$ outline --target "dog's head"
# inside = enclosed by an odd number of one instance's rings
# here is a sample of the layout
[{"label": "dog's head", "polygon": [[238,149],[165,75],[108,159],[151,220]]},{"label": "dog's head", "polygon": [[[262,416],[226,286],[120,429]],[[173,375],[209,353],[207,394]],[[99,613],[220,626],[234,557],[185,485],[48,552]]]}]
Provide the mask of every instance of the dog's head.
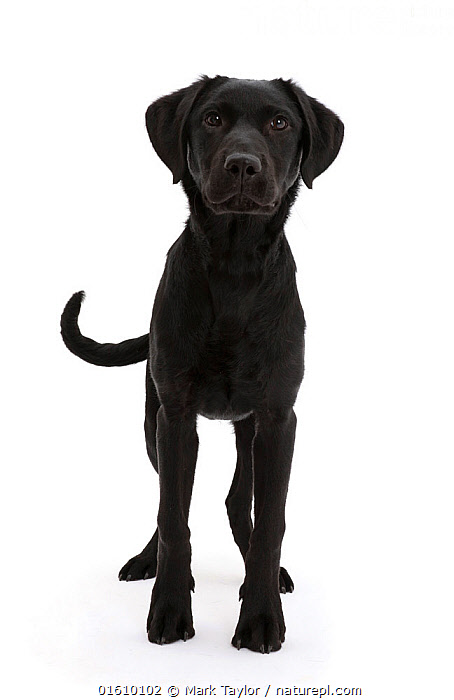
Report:
[{"label": "dog's head", "polygon": [[300,175],[307,187],[311,188],[313,180],[331,165],[338,153],[343,139],[343,124],[333,112],[308,95],[293,82],[280,79],[270,81],[242,80],[218,76],[212,79],[205,77],[185,88],[159,99],[147,109],[146,124],[150,139],[158,155],[173,173],[173,181],[188,184],[191,179],[200,192],[206,206],[216,214],[231,213],[272,214]]}]

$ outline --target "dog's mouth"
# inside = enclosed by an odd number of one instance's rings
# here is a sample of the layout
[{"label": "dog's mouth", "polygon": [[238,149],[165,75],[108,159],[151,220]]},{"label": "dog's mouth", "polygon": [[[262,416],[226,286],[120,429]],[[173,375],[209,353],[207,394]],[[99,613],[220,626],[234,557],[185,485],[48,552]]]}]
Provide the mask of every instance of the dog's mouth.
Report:
[{"label": "dog's mouth", "polygon": [[261,203],[242,193],[238,193],[221,202],[212,202],[206,197],[204,197],[206,205],[216,214],[224,214],[228,213],[235,214],[257,214],[266,215],[273,214],[276,210],[279,202],[277,200],[270,203]]}]

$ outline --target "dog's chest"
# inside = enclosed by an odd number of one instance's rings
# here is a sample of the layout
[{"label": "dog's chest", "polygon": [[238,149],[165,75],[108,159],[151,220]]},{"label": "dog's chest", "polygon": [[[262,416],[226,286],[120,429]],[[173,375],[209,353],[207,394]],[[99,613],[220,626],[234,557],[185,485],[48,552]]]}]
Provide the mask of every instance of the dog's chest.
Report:
[{"label": "dog's chest", "polygon": [[259,346],[257,340],[257,323],[254,311],[257,295],[257,287],[252,280],[242,279],[233,284],[227,279],[223,285],[218,278],[216,287],[212,289],[212,320],[201,349],[199,372],[200,380],[199,390],[200,404],[200,412],[210,418],[238,419],[250,413],[255,402],[258,388]]}]

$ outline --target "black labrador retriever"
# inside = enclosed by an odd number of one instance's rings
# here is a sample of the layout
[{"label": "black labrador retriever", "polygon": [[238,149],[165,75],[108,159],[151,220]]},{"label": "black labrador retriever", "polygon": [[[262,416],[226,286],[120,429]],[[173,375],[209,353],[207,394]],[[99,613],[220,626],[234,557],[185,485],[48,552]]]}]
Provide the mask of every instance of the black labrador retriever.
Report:
[{"label": "black labrador retriever", "polygon": [[[63,341],[72,352],[89,363],[118,367],[147,359],[145,432],[148,455],[159,476],[160,500],[156,531],[142,552],[127,562],[118,577],[126,581],[156,577],[147,623],[148,639],[159,645],[194,636],[190,594],[194,587],[188,518],[198,446],[196,416],[233,421],[237,450],[236,470],[226,502],[232,533],[245,562],[245,578],[240,590],[241,610],[232,645],[266,653],[279,650],[286,631],[279,592],[293,592],[293,582],[279,561],[285,526],[284,513],[297,422],[293,408],[303,375],[305,321],[295,282],[295,263],[283,229],[302,179],[307,187],[335,160],[344,137],[341,119],[290,80],[244,80],[206,76],[189,86],[157,100],[146,110],[146,128],[156,152],[172,173],[174,183],[182,182],[191,210],[184,232],[171,247],[154,304],[150,333],[118,344],[101,344],[80,334],[78,319],[84,292],[75,293],[66,305],[61,322]],[[250,517],[254,499],[254,522]]]}]

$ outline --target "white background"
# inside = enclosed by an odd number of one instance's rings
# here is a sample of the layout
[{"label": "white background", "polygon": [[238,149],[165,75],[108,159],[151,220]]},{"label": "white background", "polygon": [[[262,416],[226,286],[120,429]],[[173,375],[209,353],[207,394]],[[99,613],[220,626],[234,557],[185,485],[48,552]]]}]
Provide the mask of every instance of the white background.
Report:
[{"label": "white background", "polygon": [[[367,699],[452,697],[452,597],[453,215],[453,7],[444,2],[368,1],[134,2],[49,2],[12,2],[1,16],[2,340],[2,578],[3,696],[96,698],[98,685],[160,684],[166,697],[168,685],[239,685],[275,686],[361,687]],[[87,294],[80,321],[83,333],[102,341],[116,341],[145,333],[167,249],[182,230],[187,211],[183,193],[150,147],[144,125],[144,111],[151,101],[196,79],[201,73],[253,78],[294,77],[306,91],[337,111],[347,125],[344,145],[333,167],[315,182],[313,191],[302,190],[286,230],[298,265],[298,282],[307,320],[307,372],[296,408],[299,420],[282,561],[295,579],[295,593],[283,599],[288,635],[281,653],[263,656],[229,646],[239,611],[237,597],[243,566],[229,531],[224,504],[236,460],[231,425],[199,419],[200,449],[190,522],[193,547],[195,639],[161,648],[147,642],[145,627],[152,582],[118,583],[119,566],[143,547],[154,529],[158,498],[157,478],[147,460],[143,437],[144,365],[111,370],[87,365],[67,353],[59,336],[59,315],[70,294],[84,288]]]}]

